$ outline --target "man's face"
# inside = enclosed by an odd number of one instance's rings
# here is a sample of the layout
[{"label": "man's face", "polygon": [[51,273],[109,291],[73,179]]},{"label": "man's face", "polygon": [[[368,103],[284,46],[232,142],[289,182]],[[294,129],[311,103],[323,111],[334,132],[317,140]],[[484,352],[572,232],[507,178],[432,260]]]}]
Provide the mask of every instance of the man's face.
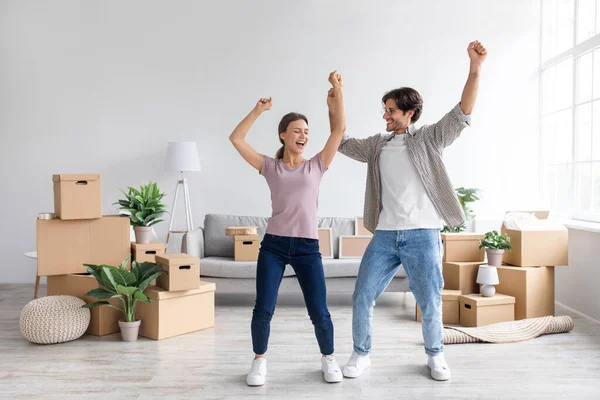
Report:
[{"label": "man's face", "polygon": [[386,101],[384,109],[383,118],[386,122],[386,132],[393,132],[399,134],[404,133],[409,125],[411,124],[411,119],[415,111],[412,110],[405,112],[399,109],[398,108],[394,100],[390,98]]}]

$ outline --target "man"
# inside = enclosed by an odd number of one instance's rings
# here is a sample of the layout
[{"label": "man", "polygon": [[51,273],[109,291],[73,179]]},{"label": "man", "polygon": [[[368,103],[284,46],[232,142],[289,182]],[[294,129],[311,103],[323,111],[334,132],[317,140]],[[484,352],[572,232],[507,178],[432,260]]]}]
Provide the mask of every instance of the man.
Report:
[{"label": "man", "polygon": [[442,219],[451,228],[464,224],[465,217],[442,160],[443,150],[453,142],[470,122],[470,116],[476,100],[481,67],[488,53],[481,42],[473,41],[467,48],[470,64],[470,71],[459,103],[437,123],[416,129],[413,124],[419,119],[423,108],[423,99],[415,89],[401,88],[390,91],[383,98],[383,116],[388,134],[381,134],[362,139],[344,137],[338,150],[349,157],[368,164],[364,209],[364,227],[374,234],[361,262],[353,297],[353,333],[354,351],[343,371],[344,376],[352,378],[360,376],[370,365],[373,303],[386,288],[402,263],[408,277],[410,288],[421,310],[424,343],[432,378],[436,380],[449,380],[451,373],[443,354],[443,325],[441,315],[441,293],[443,286],[440,229]]}]

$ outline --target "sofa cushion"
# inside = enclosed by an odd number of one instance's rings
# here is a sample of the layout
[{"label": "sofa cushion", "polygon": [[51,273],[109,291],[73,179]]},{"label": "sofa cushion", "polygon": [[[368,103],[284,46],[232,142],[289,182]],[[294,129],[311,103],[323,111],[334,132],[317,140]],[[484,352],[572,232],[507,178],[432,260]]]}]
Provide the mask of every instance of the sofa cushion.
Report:
[{"label": "sofa cushion", "polygon": [[[234,261],[233,258],[217,257],[207,257],[200,260],[200,271],[201,277],[238,278],[256,278],[256,273],[257,265],[256,261]],[[291,267],[291,266],[287,265],[283,277],[296,275]]]},{"label": "sofa cushion", "polygon": [[[225,234],[227,227],[236,226],[257,226],[258,233],[261,241],[266,231],[268,221],[268,217],[241,216],[237,216],[218,214],[206,214],[204,222],[204,252],[205,257],[219,257],[234,258],[234,242],[233,237]],[[319,217],[317,221],[319,227],[323,227],[332,228],[332,235],[334,258],[339,258],[339,235],[354,235],[354,218],[340,217]]]},{"label": "sofa cushion", "polygon": [[[326,278],[355,277],[358,275],[361,259],[353,259],[350,258],[346,259],[323,259],[324,273]],[[406,278],[407,276],[402,265],[400,267],[394,277]]]}]

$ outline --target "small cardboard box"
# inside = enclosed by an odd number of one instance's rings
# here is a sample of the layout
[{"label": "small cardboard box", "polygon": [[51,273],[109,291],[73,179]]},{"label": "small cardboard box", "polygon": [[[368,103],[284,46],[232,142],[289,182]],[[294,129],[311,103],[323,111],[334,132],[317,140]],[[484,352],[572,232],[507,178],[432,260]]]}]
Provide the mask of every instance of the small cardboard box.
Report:
[{"label": "small cardboard box", "polygon": [[[91,297],[83,296],[88,292],[93,289],[102,287],[92,275],[88,274],[76,274],[72,275],[56,275],[47,277],[47,295],[69,295],[83,299],[87,303],[98,301],[97,299]],[[91,322],[86,332],[98,336],[103,336],[121,331],[118,325],[119,319],[123,319],[123,315],[120,311],[108,306],[100,306],[91,309]],[[117,298],[108,300],[113,306],[120,308],[122,305]]]},{"label": "small cardboard box", "polygon": [[126,216],[105,216],[99,219],[85,220],[63,220],[57,219],[47,220],[37,219],[37,229],[37,276],[59,275],[77,273],[87,273],[87,268],[82,264],[105,264],[118,267],[129,254],[131,249],[130,234],[130,219]]},{"label": "small cardboard box", "polygon": [[496,287],[497,292],[509,295],[515,297],[515,320],[548,316],[553,316],[555,313],[555,272],[554,267],[522,267],[500,266],[497,269],[499,279],[499,283]]},{"label": "small cardboard box", "polygon": [[165,290],[156,286],[151,286],[144,291],[147,297],[151,299],[153,303],[138,302],[136,308],[136,318],[141,320],[140,335],[155,340],[160,340],[208,328],[214,327],[214,303],[215,283],[201,281],[196,289],[191,290],[174,292]]},{"label": "small cardboard box", "polygon": [[101,179],[99,174],[57,174],[53,175],[54,205],[55,214],[57,218],[65,220],[92,219],[102,217],[102,212]]},{"label": "small cardboard box", "polygon": [[319,246],[319,250],[321,254],[323,259],[334,259],[333,249],[333,245],[332,228],[318,228]]},{"label": "small cardboard box", "polygon": [[476,282],[479,266],[485,263],[481,262],[443,262],[443,269],[444,289],[459,290],[464,294],[479,293],[480,289],[478,284]]},{"label": "small cardboard box", "polygon": [[479,294],[471,294],[469,295],[463,295],[459,296],[460,316],[460,325],[467,327],[476,327],[488,325],[501,322],[514,321],[514,308],[515,298],[504,294],[496,294],[491,297],[484,297]]},{"label": "small cardboard box", "polygon": [[[442,292],[442,322],[445,324],[459,324],[459,305],[458,298],[461,294],[460,290],[448,290],[444,289]],[[416,308],[416,321],[421,322],[421,311],[417,303]]]},{"label": "small cardboard box", "polygon": [[162,288],[168,291],[183,291],[195,289],[199,288],[200,276],[200,260],[196,257],[181,253],[167,254],[160,256],[156,256],[156,262],[160,265],[162,269],[167,271],[167,274],[161,274],[157,279],[157,285]]},{"label": "small cardboard box", "polygon": [[260,237],[257,233],[252,235],[234,235],[234,261],[257,261],[260,245]]},{"label": "small cardboard box", "polygon": [[441,237],[444,249],[443,254],[443,261],[448,262],[484,262],[484,248],[479,249],[479,241],[485,237],[481,234],[465,233],[442,233]]},{"label": "small cardboard box", "polygon": [[356,217],[355,220],[355,235],[360,236],[373,236],[373,234],[364,227],[364,218],[362,217]]},{"label": "small cardboard box", "polygon": [[503,262],[510,265],[525,267],[546,266],[561,266],[568,265],[568,231],[566,227],[554,221],[548,220],[549,211],[534,211],[537,220],[517,220],[513,221],[518,229],[508,229],[503,222],[501,230],[502,235],[507,234],[511,239],[510,243],[512,247],[512,251],[504,251]]},{"label": "small cardboard box", "polygon": [[139,263],[146,262],[150,262],[155,263],[155,256],[161,256],[165,254],[165,244],[157,242],[153,242],[148,244],[139,244],[132,241],[131,245],[133,260]]},{"label": "small cardboard box", "polygon": [[339,235],[339,259],[350,258],[362,258],[373,236],[363,235],[362,236],[356,235],[352,236],[348,235]]}]

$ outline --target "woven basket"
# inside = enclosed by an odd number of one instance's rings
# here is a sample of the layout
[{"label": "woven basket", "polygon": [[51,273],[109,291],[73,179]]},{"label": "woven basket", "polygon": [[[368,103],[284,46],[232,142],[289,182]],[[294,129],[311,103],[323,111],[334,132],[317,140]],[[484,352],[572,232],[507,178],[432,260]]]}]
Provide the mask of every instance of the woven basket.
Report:
[{"label": "woven basket", "polygon": [[242,226],[238,227],[227,227],[226,230],[226,235],[230,236],[245,235],[256,235],[257,233],[257,227],[255,226]]},{"label": "woven basket", "polygon": [[64,296],[48,296],[30,301],[23,309],[20,316],[20,327],[21,333],[25,338],[34,343],[43,344],[50,344],[61,343],[77,339],[85,333],[89,325],[91,317],[90,310],[81,306],[87,303],[81,299],[71,296]]}]

